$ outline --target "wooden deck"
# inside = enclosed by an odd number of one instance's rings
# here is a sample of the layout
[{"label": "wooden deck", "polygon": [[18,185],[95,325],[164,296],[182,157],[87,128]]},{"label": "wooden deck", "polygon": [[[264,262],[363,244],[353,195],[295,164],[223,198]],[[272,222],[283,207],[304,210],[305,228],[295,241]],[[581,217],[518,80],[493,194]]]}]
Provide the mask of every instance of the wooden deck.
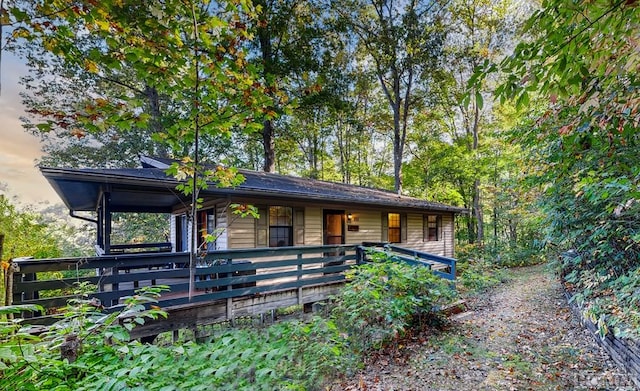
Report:
[{"label": "wooden deck", "polygon": [[[107,310],[117,308],[123,297],[133,295],[139,287],[154,285],[167,285],[171,290],[161,295],[158,305],[169,313],[168,319],[160,319],[136,328],[131,335],[135,338],[154,335],[160,332],[211,324],[244,316],[263,314],[275,309],[318,302],[338,293],[345,280],[344,272],[358,263],[366,261],[366,251],[361,245],[336,245],[233,250],[212,252],[198,262],[195,269],[195,293],[189,301],[189,254],[178,253],[132,254],[82,258],[48,259],[42,260],[14,259],[14,275],[13,304],[39,304],[47,309],[47,314],[38,314],[28,322],[32,324],[47,324],[56,321],[55,313],[73,297],[73,290],[76,283],[87,282],[96,288],[88,295],[98,300]],[[384,249],[396,260],[432,268],[443,277],[451,279],[455,278],[455,260],[387,245]]]}]

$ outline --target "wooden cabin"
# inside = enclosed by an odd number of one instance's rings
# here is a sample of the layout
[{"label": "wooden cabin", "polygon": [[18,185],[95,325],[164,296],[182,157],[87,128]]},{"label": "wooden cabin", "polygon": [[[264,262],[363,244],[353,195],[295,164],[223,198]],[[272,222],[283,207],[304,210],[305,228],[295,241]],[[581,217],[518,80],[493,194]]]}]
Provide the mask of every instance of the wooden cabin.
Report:
[{"label": "wooden cabin", "polygon": [[[164,331],[192,328],[245,316],[263,315],[269,311],[294,305],[302,305],[307,308],[338,293],[346,281],[344,272],[364,261],[380,242],[386,243],[384,251],[392,260],[432,269],[436,275],[454,281],[456,273],[454,254],[454,217],[464,209],[403,196],[381,190],[246,170],[239,171],[247,179],[236,188],[217,188],[213,184],[199,194],[204,203],[197,213],[198,247],[207,251],[199,252],[195,265],[188,254],[191,238],[187,215],[191,199],[175,189],[179,181],[164,172],[171,161],[144,157],[139,169],[87,169],[41,168],[42,172],[68,207],[71,215],[96,224],[96,257],[53,259],[17,259],[12,261],[13,290],[9,295],[15,304],[40,304],[47,310],[29,321],[43,324],[54,322],[56,311],[70,299],[68,288],[78,282],[86,282],[94,287],[89,297],[109,310],[123,304],[122,300],[143,286],[166,285],[170,290],[162,294],[157,303],[170,315],[134,328],[132,338],[152,337]],[[161,243],[112,243],[113,213],[166,213],[171,236]],[[240,218],[229,209],[231,204],[251,204],[259,209],[259,218]],[[207,232],[217,235],[215,242],[204,242],[202,238]],[[59,271],[64,277],[52,277],[51,271]],[[90,218],[78,212],[95,212]]]},{"label": "wooden cabin", "polygon": [[[207,245],[209,251],[274,247],[358,244],[365,242],[386,242],[407,248],[447,257],[454,258],[454,220],[456,214],[465,213],[466,209],[418,199],[376,189],[248,170],[238,170],[247,179],[236,188],[218,188],[213,185],[200,193],[204,203],[197,216],[198,232],[213,234],[217,237],[214,243],[203,244],[202,234],[198,239],[200,245]],[[191,240],[187,219],[190,200],[175,189],[180,182],[164,173],[171,161],[165,159],[142,157],[142,169],[85,169],[41,168],[41,171],[63,200],[73,216],[82,211],[96,212],[97,236],[96,247],[99,254],[113,254],[142,249],[177,252],[188,252]],[[116,212],[170,213],[170,240],[165,243],[127,244],[111,242],[111,215]],[[260,218],[238,218],[229,207],[233,204],[249,204],[258,207]]]}]

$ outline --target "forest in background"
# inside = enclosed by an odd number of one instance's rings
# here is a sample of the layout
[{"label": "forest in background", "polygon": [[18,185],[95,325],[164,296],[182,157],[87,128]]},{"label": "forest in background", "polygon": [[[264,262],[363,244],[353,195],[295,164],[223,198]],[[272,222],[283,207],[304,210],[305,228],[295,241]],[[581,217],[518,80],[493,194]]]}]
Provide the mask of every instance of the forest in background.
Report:
[{"label": "forest in background", "polygon": [[[573,250],[557,262],[568,287],[603,330],[636,337],[639,329],[640,265],[638,128],[640,121],[639,66],[639,8],[636,1],[545,1],[532,7],[513,1],[453,0],[448,2],[363,0],[315,1],[144,2],[114,1],[4,1],[2,11],[2,50],[12,50],[26,60],[30,73],[25,79],[26,129],[41,138],[45,150],[42,165],[76,167],[137,167],[139,154],[188,159],[174,172],[193,173],[194,151],[206,162],[389,189],[404,194],[468,208],[471,214],[458,218],[457,236],[460,256],[515,265]],[[34,254],[6,253],[2,257]]]}]

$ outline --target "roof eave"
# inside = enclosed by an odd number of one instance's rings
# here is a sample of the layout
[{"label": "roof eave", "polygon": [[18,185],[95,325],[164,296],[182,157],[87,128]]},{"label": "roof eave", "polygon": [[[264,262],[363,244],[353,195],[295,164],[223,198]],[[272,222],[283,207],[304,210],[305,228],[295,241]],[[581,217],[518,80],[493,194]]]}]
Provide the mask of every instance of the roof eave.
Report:
[{"label": "roof eave", "polygon": [[[362,200],[357,198],[337,197],[291,191],[287,192],[281,190],[277,191],[247,187],[225,188],[218,188],[211,182],[208,189],[204,190],[205,194],[233,196],[283,198],[292,200],[307,201],[311,200],[319,202],[347,203],[355,205],[400,208],[410,210],[429,210],[459,214],[469,214],[469,209],[424,201],[422,204],[414,204],[421,201],[416,199],[404,200],[400,197],[397,201],[393,200]],[[41,172],[49,182],[69,209],[78,211],[95,210],[90,208],[83,208],[79,209],[69,204],[66,193],[60,187],[58,181],[64,180],[69,181],[80,181],[116,185],[127,185],[139,187],[150,186],[160,188],[174,187],[181,183],[177,179],[165,176],[155,178],[100,172],[85,171],[74,169],[40,167]]]}]

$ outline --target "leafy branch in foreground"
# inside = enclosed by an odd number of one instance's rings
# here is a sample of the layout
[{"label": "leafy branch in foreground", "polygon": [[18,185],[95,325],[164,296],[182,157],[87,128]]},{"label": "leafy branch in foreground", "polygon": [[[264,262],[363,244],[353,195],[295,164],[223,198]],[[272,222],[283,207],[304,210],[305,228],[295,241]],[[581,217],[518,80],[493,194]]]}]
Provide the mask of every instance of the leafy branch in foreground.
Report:
[{"label": "leafy branch in foreground", "polygon": [[[106,313],[96,301],[82,296],[86,286],[79,286],[77,291],[78,297],[70,301],[61,319],[43,331],[31,326],[24,325],[25,319],[13,320],[0,323],[0,372],[3,386],[32,390],[46,389],[65,390],[76,389],[79,384],[94,371],[96,366],[110,354],[118,358],[118,352],[128,351],[129,337],[128,331],[150,319],[167,314],[154,305],[162,291],[167,291],[167,287],[160,286],[140,288],[134,296],[125,298],[120,308],[110,309],[114,312]],[[41,306],[11,306],[0,309],[1,313],[14,313],[25,310],[42,311]]]}]

